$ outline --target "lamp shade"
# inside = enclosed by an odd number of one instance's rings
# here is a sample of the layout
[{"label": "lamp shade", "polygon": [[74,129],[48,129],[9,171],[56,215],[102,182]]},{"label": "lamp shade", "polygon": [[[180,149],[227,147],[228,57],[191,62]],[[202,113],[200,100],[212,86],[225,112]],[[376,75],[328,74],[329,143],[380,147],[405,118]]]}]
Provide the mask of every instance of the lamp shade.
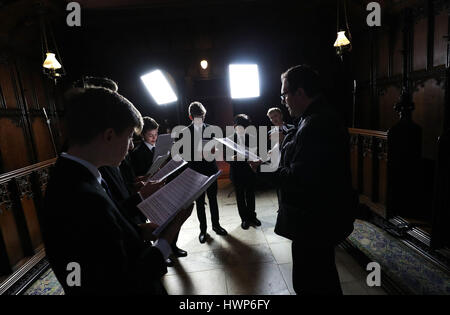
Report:
[{"label": "lamp shade", "polygon": [[46,58],[43,64],[43,67],[48,69],[55,70],[59,69],[62,67],[61,65],[56,58],[54,53],[51,53],[47,52],[46,54]]},{"label": "lamp shade", "polygon": [[345,31],[341,31],[337,33],[337,38],[334,44],[334,47],[342,47],[350,44],[350,42],[345,35]]}]

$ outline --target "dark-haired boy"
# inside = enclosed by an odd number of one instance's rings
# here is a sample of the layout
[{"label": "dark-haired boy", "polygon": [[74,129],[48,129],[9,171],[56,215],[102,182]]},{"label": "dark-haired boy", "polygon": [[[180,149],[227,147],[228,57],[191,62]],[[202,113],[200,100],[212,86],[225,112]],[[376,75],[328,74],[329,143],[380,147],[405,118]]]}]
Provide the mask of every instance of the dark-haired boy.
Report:
[{"label": "dark-haired boy", "polygon": [[[215,160],[211,161],[207,161],[203,158],[196,162],[194,158],[195,155],[194,148],[197,144],[194,140],[194,133],[200,133],[199,139],[206,140],[211,140],[209,139],[203,138],[203,132],[208,126],[204,121],[206,114],[206,108],[199,102],[192,102],[189,107],[189,118],[192,122],[187,128],[189,129],[191,137],[191,161],[188,162],[188,166],[194,170],[206,176],[210,176],[218,172],[218,168]],[[206,195],[208,196],[210,212],[211,213],[212,229],[219,235],[227,235],[227,231],[219,224],[219,212],[217,199],[218,185],[216,180],[206,191]],[[205,192],[196,201],[197,214],[200,225],[200,230],[199,239],[200,243],[205,243],[208,235],[207,232],[207,226],[205,210]]]},{"label": "dark-haired boy", "polygon": [[145,176],[147,172],[150,168],[153,162],[154,155],[156,142],[158,137],[158,131],[159,125],[153,118],[149,117],[143,117],[143,127],[141,135],[142,137],[142,143],[131,152],[130,157],[131,163],[135,173],[138,176]]},{"label": "dark-haired boy", "polygon": [[[260,226],[261,222],[257,219],[255,209],[255,174],[249,165],[246,161],[229,161],[230,167],[230,180],[232,181],[235,191],[237,204],[240,217],[242,222],[241,226],[245,231],[251,226]],[[234,117],[234,125],[235,131],[232,137],[234,142],[249,149],[252,141],[249,139],[254,136],[245,132],[245,128],[249,127],[251,123],[250,118],[244,114],[240,114]],[[256,146],[256,138],[254,142]]]},{"label": "dark-haired boy", "polygon": [[[118,205],[113,201],[109,188],[98,170],[100,166],[108,165],[117,167],[126,155],[134,131],[139,133],[142,127],[142,117],[132,104],[120,94],[104,88],[87,88],[78,90],[71,94],[67,104],[66,121],[69,145],[67,152],[61,154],[51,172],[41,216],[41,224],[47,257],[58,280],[63,287],[66,294],[75,295],[151,294],[166,294],[165,290],[161,283],[161,276],[166,273],[165,259],[170,255],[170,245],[182,224],[191,213],[192,207],[182,210],[179,214],[160,235],[153,246],[149,246],[144,240],[155,240],[152,233],[156,227],[152,224],[135,225],[122,215]],[[72,267],[78,272],[72,273]]]}]

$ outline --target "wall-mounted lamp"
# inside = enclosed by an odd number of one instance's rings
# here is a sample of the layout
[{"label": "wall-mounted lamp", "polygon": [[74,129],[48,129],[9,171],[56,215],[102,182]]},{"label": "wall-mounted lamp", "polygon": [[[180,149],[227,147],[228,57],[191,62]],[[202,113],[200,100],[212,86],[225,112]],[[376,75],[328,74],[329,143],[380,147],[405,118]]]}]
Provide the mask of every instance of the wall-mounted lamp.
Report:
[{"label": "wall-mounted lamp", "polygon": [[[345,21],[345,30],[342,30],[342,29],[339,22],[340,8],[340,0],[337,0],[337,38],[334,44],[335,49],[336,47],[336,52],[339,57],[343,60],[343,55],[345,51],[351,51],[352,47],[351,42],[351,35],[348,23],[347,14],[346,4],[346,0],[343,0],[343,5]],[[347,32],[349,36],[350,40],[346,37],[345,32]]]},{"label": "wall-mounted lamp", "polygon": [[343,54],[348,45],[350,45],[351,44],[345,34],[345,31],[339,31],[337,34],[337,38],[334,44],[334,47],[336,47],[336,51],[338,56],[342,57]]},{"label": "wall-mounted lamp", "polygon": [[40,22],[41,40],[41,47],[42,59],[44,60],[42,65],[44,74],[48,76],[49,78],[54,80],[56,85],[56,80],[66,74],[59,51],[57,47],[54,35],[50,23],[46,20],[45,15],[46,13],[45,8],[41,8],[41,18]]}]

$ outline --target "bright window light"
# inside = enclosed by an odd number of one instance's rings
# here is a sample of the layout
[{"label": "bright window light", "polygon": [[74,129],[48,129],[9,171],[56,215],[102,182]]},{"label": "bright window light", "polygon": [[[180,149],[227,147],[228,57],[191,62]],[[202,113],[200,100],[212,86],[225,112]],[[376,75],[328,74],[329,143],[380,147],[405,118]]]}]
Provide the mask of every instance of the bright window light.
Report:
[{"label": "bright window light", "polygon": [[257,64],[229,64],[229,75],[230,81],[231,97],[234,99],[259,97],[260,95],[258,68]]},{"label": "bright window light", "polygon": [[160,105],[171,103],[177,101],[177,97],[165,75],[159,70],[153,71],[140,77],[149,92],[154,99],[157,104]]}]

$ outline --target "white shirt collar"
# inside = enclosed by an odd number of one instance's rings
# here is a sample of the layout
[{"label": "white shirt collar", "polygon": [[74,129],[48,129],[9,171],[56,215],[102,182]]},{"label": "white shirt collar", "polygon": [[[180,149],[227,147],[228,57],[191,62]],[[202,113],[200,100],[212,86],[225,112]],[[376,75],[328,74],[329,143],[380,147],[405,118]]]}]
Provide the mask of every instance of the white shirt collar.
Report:
[{"label": "white shirt collar", "polygon": [[69,159],[78,163],[82,165],[88,169],[94,176],[99,183],[100,185],[101,183],[102,177],[97,167],[96,167],[91,163],[87,161],[77,157],[69,154],[65,152],[63,152],[62,154],[61,152],[61,157]]},{"label": "white shirt collar", "polygon": [[151,144],[146,142],[145,140],[144,142],[145,144],[151,151],[155,146]]},{"label": "white shirt collar", "polygon": [[202,125],[198,125],[193,123],[194,128],[197,130],[199,130],[203,128],[203,123]]},{"label": "white shirt collar", "polygon": [[238,144],[243,145],[245,144],[245,134],[241,134],[235,133],[237,134]]}]

